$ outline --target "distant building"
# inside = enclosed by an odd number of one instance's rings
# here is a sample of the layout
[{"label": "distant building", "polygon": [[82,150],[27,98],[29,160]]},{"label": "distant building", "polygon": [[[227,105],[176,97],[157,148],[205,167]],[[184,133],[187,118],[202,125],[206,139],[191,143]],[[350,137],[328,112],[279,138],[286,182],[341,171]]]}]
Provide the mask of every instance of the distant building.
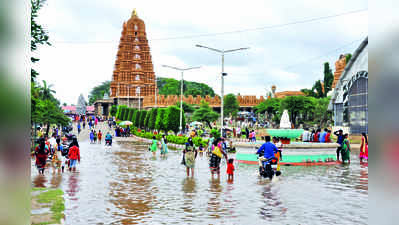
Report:
[{"label": "distant building", "polygon": [[284,98],[288,96],[305,96],[305,94],[303,92],[299,91],[288,91],[276,92],[277,87],[275,86],[277,85],[272,85],[271,90],[271,92],[268,92],[266,97],[269,98]]},{"label": "distant building", "polygon": [[368,133],[368,57],[368,38],[366,37],[365,39],[356,50],[343,71],[333,90],[332,98],[330,102],[329,109],[333,111],[334,117],[334,126],[343,128],[349,130],[350,133],[355,134]]},{"label": "distant building", "polygon": [[[70,116],[77,115],[81,114],[77,111],[77,106],[62,106],[61,109],[62,109],[64,114]],[[94,115],[94,106],[86,106],[85,109],[85,114],[88,115]]]}]

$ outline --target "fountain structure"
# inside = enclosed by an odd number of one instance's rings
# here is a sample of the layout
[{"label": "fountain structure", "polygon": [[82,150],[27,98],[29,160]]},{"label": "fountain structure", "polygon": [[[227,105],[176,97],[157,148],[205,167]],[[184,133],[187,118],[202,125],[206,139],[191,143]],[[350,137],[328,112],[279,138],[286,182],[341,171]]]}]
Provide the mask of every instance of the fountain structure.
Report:
[{"label": "fountain structure", "polygon": [[292,129],[292,125],[289,119],[288,111],[284,109],[280,122],[280,129],[268,129],[267,131],[270,136],[276,137],[280,138],[283,144],[289,144],[291,143],[291,139],[295,139],[299,137],[300,137],[304,130],[302,129]]},{"label": "fountain structure", "polygon": [[[292,125],[289,119],[289,115],[287,110],[284,111],[280,121],[280,129],[267,129],[267,133],[271,136],[280,138],[283,145],[281,165],[303,166],[316,165],[326,165],[337,164],[335,150],[338,144],[334,143],[320,143],[298,142],[290,142],[301,136],[304,130],[302,129],[292,129]],[[236,160],[241,163],[250,164],[258,164],[256,150],[264,143],[254,142],[251,143],[236,143],[235,146],[237,150],[236,156]]]}]

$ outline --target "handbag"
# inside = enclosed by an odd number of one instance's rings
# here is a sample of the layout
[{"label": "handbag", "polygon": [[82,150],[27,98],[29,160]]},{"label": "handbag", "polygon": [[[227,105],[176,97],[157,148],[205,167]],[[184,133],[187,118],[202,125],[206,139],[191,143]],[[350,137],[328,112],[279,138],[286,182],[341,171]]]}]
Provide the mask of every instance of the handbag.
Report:
[{"label": "handbag", "polygon": [[219,147],[215,147],[215,149],[211,152],[220,158],[222,158],[222,154]]}]

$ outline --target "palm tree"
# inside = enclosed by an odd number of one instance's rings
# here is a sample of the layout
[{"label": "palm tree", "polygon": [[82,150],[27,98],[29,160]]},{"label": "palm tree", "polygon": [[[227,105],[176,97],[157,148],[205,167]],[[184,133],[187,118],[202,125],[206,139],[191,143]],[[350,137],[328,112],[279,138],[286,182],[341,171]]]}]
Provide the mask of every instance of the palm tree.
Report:
[{"label": "palm tree", "polygon": [[54,87],[53,86],[53,84],[51,84],[47,86],[46,80],[45,82],[43,79],[42,83],[43,81],[43,87],[40,88],[40,92],[41,92],[43,100],[45,100],[53,98],[53,93],[56,93],[56,91],[50,88]]}]

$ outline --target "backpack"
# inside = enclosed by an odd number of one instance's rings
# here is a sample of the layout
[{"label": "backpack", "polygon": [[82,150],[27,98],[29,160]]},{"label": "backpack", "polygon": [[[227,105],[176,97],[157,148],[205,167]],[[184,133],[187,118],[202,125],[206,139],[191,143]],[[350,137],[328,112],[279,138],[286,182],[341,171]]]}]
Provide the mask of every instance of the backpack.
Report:
[{"label": "backpack", "polygon": [[61,155],[65,157],[66,156],[68,155],[69,151],[69,149],[68,148],[64,148],[64,146],[61,150]]}]

